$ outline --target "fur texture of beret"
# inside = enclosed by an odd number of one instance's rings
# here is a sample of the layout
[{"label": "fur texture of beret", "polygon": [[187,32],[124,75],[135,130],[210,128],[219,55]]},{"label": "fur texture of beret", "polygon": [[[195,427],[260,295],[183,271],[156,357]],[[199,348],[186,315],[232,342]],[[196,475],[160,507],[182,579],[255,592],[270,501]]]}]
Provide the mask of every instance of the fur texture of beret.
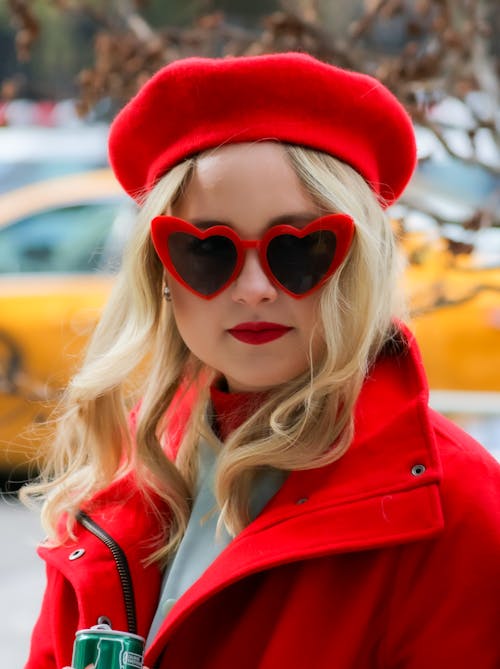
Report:
[{"label": "fur texture of beret", "polygon": [[190,58],[176,61],[159,70],[118,114],[111,126],[109,141],[110,163],[120,183],[133,198],[138,199],[151,188],[164,173],[184,159],[207,149],[230,143],[272,140],[309,147],[328,153],[351,165],[362,175],[379,197],[384,207],[395,201],[408,183],[416,164],[415,136],[410,118],[395,96],[377,80],[369,76],[330,65],[304,54],[294,52],[259,56],[218,59]]}]

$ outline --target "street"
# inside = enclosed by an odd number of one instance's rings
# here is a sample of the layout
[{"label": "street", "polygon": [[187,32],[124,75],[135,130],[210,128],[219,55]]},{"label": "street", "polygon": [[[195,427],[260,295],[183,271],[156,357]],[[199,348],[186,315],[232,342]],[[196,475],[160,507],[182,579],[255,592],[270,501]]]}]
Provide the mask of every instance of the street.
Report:
[{"label": "street", "polygon": [[1,603],[0,624],[0,668],[5,669],[22,669],[28,655],[30,634],[40,606],[45,579],[43,563],[35,553],[36,544],[44,536],[36,513],[28,510],[11,496],[1,496],[0,501],[0,528],[3,549],[0,560],[0,599]]}]

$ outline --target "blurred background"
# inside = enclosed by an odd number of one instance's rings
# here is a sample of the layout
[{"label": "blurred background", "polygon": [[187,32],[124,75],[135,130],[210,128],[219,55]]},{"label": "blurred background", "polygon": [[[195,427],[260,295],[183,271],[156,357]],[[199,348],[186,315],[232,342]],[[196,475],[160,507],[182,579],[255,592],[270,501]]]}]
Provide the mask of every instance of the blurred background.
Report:
[{"label": "blurred background", "polygon": [[120,265],[121,251],[134,223],[134,205],[119,189],[107,166],[106,143],[109,124],[115,114],[153,72],[170,61],[192,55],[221,57],[294,50],[306,51],[326,61],[376,76],[398,96],[414,120],[419,150],[419,167],[402,200],[389,211],[407,261],[404,278],[412,325],[420,344],[431,386],[431,405],[456,420],[500,459],[500,6],[493,0],[252,0],[0,0],[0,475],[4,495],[0,507],[0,529],[8,547],[0,570],[3,610],[10,614],[0,627],[0,666],[21,667],[31,626],[38,607],[43,578],[31,555],[40,532],[36,517],[19,507],[8,491],[36,471],[36,458],[50,438],[50,413],[76,366]]}]

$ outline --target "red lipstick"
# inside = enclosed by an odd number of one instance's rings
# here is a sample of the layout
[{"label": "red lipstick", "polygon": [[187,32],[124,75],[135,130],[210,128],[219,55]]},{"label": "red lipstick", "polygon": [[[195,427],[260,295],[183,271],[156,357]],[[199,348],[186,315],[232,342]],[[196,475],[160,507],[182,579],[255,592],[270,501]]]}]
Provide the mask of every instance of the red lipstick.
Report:
[{"label": "red lipstick", "polygon": [[259,321],[260,322],[249,322],[241,323],[230,329],[228,331],[233,337],[245,343],[256,345],[264,344],[279,338],[283,336],[293,328],[276,323]]}]

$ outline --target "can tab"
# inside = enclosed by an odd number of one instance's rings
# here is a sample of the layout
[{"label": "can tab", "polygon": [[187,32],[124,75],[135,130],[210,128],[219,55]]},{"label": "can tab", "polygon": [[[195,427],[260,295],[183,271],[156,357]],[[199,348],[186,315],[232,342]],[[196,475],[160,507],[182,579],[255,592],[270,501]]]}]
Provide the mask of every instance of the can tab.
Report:
[{"label": "can tab", "polygon": [[100,615],[97,620],[97,624],[99,625],[103,624],[109,626],[110,629],[112,629],[112,625],[111,621],[107,616],[103,615]]},{"label": "can tab", "polygon": [[98,623],[89,629],[101,631],[105,631],[107,632],[112,631],[112,626],[108,623]]}]

